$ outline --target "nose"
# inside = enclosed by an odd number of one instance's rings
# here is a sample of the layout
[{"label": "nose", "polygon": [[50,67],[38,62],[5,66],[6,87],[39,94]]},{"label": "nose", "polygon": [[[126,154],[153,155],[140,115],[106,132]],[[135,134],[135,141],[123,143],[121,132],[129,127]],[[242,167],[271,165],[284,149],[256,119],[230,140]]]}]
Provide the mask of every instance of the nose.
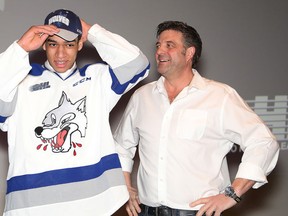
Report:
[{"label": "nose", "polygon": [[166,47],[162,46],[159,45],[156,49],[156,55],[160,55],[164,53],[165,53],[165,48]]},{"label": "nose", "polygon": [[36,134],[36,135],[40,136],[43,130],[43,127],[39,126],[40,127],[35,128],[35,130],[34,130]]},{"label": "nose", "polygon": [[64,47],[65,46],[59,46],[56,53],[57,57],[61,58],[65,56],[66,55],[66,51]]},{"label": "nose", "polygon": [[158,59],[162,57],[160,56],[165,56],[165,50],[162,48],[158,48],[155,53],[155,56],[156,60],[160,60]]}]

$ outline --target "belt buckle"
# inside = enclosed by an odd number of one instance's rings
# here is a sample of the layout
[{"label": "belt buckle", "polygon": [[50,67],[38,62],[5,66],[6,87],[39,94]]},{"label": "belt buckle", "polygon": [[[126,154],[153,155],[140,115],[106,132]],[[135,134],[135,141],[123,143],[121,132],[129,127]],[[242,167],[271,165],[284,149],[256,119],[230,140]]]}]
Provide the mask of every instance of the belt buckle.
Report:
[{"label": "belt buckle", "polygon": [[164,206],[160,206],[159,208],[158,206],[158,210],[156,215],[159,216],[172,216],[172,209],[170,207]]},{"label": "belt buckle", "polygon": [[[148,213],[149,215],[160,216],[172,216],[172,209],[166,206],[153,207],[147,206],[146,206],[148,209]],[[141,205],[141,209],[143,210],[145,209],[144,204],[142,207]],[[143,207],[143,209],[142,208]]]},{"label": "belt buckle", "polygon": [[160,216],[158,212],[158,207],[154,207],[146,206],[148,208],[148,212],[146,212],[150,215]]}]

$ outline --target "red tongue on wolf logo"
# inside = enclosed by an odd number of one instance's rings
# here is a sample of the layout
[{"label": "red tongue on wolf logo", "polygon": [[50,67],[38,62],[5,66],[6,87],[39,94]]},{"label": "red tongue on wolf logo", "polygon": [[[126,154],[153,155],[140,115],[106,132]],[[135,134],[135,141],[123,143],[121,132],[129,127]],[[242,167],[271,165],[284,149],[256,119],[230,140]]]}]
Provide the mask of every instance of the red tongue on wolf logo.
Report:
[{"label": "red tongue on wolf logo", "polygon": [[64,130],[60,131],[57,135],[57,143],[59,146],[60,147],[63,145],[68,132],[65,128]]}]

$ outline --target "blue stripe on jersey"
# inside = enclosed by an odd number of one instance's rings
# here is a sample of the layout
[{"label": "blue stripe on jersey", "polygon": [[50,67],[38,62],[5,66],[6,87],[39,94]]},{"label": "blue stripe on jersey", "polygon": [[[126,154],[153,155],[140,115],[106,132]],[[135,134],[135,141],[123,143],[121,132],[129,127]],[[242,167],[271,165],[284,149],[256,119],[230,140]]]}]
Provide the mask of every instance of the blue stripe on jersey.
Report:
[{"label": "blue stripe on jersey", "polygon": [[101,159],[98,163],[91,165],[80,167],[69,168],[50,171],[34,174],[30,174],[19,176],[13,177],[7,181],[7,194],[11,193],[11,192],[29,189],[38,188],[55,185],[70,183],[88,180],[96,178],[102,175],[105,171],[117,168],[121,168],[120,162],[117,154],[112,154],[101,158]]},{"label": "blue stripe on jersey", "polygon": [[112,69],[110,67],[109,70],[112,80],[112,84],[111,89],[117,94],[123,94],[127,88],[129,84],[136,83],[141,77],[145,76],[146,73],[148,69],[149,71],[150,65],[150,64],[140,73],[135,75],[132,79],[125,83],[121,84],[120,83],[117,78]]},{"label": "blue stripe on jersey", "polygon": [[83,67],[79,69],[80,74],[81,76],[85,76],[86,74],[86,69],[92,64],[87,64],[89,65],[86,65]]},{"label": "blue stripe on jersey", "polygon": [[1,116],[0,117],[0,123],[4,123],[6,121],[7,117]]},{"label": "blue stripe on jersey", "polygon": [[44,66],[36,63],[32,63],[31,65],[32,69],[30,70],[29,74],[34,76],[38,76],[42,75],[43,71],[46,70]]}]

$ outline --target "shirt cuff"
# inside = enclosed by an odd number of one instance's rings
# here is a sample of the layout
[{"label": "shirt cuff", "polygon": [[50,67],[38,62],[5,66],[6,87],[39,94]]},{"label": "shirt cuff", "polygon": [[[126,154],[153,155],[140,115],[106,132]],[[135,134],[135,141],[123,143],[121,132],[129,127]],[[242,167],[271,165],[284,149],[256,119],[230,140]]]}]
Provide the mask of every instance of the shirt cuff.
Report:
[{"label": "shirt cuff", "polygon": [[134,161],[123,157],[122,158],[120,154],[119,157],[122,168],[122,171],[130,172],[131,174],[133,167]]},{"label": "shirt cuff", "polygon": [[239,166],[238,173],[237,171],[236,178],[240,178],[252,180],[256,182],[253,186],[254,189],[256,189],[267,183],[268,183],[267,178],[263,170],[259,167],[253,164],[249,163],[241,163]]}]

